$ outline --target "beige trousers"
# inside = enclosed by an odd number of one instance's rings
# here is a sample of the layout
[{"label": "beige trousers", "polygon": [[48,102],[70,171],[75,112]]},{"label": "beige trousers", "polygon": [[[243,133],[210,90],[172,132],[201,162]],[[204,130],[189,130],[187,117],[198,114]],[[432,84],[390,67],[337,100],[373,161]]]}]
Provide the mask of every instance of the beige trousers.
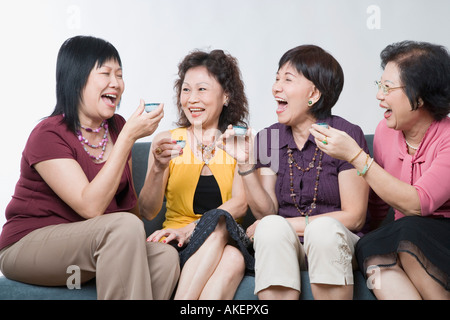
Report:
[{"label": "beige trousers", "polygon": [[80,271],[81,283],[96,277],[97,295],[98,299],[169,299],[177,283],[180,271],[178,254],[174,247],[159,243],[147,242],[143,222],[133,214],[122,212],[105,215],[79,222],[47,226],[32,232],[14,244],[0,251],[0,270],[7,278],[27,283],[48,286],[64,286],[72,272],[69,266],[76,266]]},{"label": "beige trousers", "polygon": [[337,220],[326,216],[314,219],[306,228],[304,238],[304,245],[301,244],[298,237],[290,223],[283,217],[276,215],[265,216],[258,224],[254,236],[255,262],[255,294],[271,286],[282,286],[301,291],[300,270],[306,270],[306,255],[308,268],[310,283],[317,283],[335,285],[353,284],[353,271],[355,264],[354,249],[359,237],[350,231]]}]

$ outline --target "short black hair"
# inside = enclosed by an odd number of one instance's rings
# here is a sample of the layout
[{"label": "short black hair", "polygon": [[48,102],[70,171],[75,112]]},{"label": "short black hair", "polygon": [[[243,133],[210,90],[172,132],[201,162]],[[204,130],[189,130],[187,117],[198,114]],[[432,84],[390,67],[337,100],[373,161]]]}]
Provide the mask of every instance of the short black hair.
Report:
[{"label": "short black hair", "polygon": [[381,67],[384,69],[389,62],[395,63],[399,70],[404,92],[409,100],[412,110],[416,110],[419,106],[420,98],[424,102],[423,106],[433,117],[437,121],[444,119],[450,112],[450,58],[448,50],[443,46],[425,42],[407,41],[401,41],[387,46],[380,54],[381,60]]},{"label": "short black hair", "polygon": [[342,68],[336,59],[330,54],[323,49],[315,45],[301,45],[287,51],[281,58],[279,62],[279,69],[287,63],[289,63],[296,68],[297,72],[312,82],[321,93],[321,97],[308,111],[318,119],[323,119],[331,116],[331,109],[337,102],[344,85],[344,74]]},{"label": "short black hair", "polygon": [[[122,66],[121,60],[118,52],[114,46],[108,42],[102,39],[89,36],[76,36],[66,40],[62,45],[58,53],[56,71],[56,106],[51,116],[60,115],[64,115],[63,120],[71,131],[75,133],[80,127],[78,111],[82,98],[82,92],[85,87],[90,73],[95,66],[100,67],[107,61],[114,60]],[[110,129],[115,131],[116,127],[114,122],[111,117],[108,121]]]}]

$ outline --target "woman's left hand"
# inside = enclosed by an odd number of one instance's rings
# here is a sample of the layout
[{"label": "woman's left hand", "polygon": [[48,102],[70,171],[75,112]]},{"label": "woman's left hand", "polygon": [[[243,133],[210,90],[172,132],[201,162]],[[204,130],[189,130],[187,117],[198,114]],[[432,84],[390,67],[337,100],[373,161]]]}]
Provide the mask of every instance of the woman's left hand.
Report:
[{"label": "woman's left hand", "polygon": [[254,234],[257,226],[260,221],[261,220],[256,220],[253,224],[248,227],[246,231],[246,234],[253,243],[254,240]]},{"label": "woman's left hand", "polygon": [[251,163],[253,160],[253,147],[254,137],[250,128],[247,129],[245,136],[236,136],[232,125],[229,125],[224,133],[218,138],[216,142],[216,146],[222,149],[234,158],[235,158],[238,164]]},{"label": "woman's left hand", "polygon": [[310,133],[315,137],[315,141],[318,148],[327,154],[334,158],[347,161],[349,162],[352,158],[361,148],[355,140],[349,135],[345,132],[331,127],[326,128],[317,124],[313,124],[310,129]]}]

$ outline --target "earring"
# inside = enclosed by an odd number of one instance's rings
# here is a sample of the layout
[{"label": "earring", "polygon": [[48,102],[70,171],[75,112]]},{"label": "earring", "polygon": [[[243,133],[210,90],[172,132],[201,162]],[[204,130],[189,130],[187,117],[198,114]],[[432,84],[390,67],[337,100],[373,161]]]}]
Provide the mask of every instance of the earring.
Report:
[{"label": "earring", "polygon": [[228,107],[229,103],[228,97],[225,101],[224,106],[227,107]]},{"label": "earring", "polygon": [[313,102],[314,101],[309,100],[308,102],[308,106],[312,106]]}]

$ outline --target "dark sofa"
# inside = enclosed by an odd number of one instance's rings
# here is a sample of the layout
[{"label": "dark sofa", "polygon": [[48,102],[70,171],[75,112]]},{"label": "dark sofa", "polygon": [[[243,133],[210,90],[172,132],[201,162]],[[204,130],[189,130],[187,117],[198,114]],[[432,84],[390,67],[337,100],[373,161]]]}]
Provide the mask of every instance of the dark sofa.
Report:
[{"label": "dark sofa", "polygon": [[[65,286],[61,287],[47,287],[31,285],[7,279],[3,276],[0,276],[0,300],[92,300],[97,298],[96,294],[95,279],[81,285],[81,289],[69,289]],[[133,176],[136,192],[139,193],[143,185],[147,169],[148,154],[151,142],[137,142],[134,146],[132,151],[133,159]],[[376,300],[371,291],[367,288],[365,279],[359,271],[354,271],[354,277],[355,281],[354,286],[354,300]],[[235,300],[254,300],[258,298],[254,294],[254,277],[250,275],[246,275],[242,281],[234,297]],[[165,213],[165,207],[164,205],[159,214],[151,221],[144,219],[144,224],[147,235],[150,235],[153,231],[161,228]],[[302,290],[300,300],[312,300],[313,298],[310,286],[308,272],[302,270],[301,277]],[[251,224],[255,220],[249,210],[243,222],[244,228]],[[366,135],[367,141],[372,154],[373,135]]]}]

